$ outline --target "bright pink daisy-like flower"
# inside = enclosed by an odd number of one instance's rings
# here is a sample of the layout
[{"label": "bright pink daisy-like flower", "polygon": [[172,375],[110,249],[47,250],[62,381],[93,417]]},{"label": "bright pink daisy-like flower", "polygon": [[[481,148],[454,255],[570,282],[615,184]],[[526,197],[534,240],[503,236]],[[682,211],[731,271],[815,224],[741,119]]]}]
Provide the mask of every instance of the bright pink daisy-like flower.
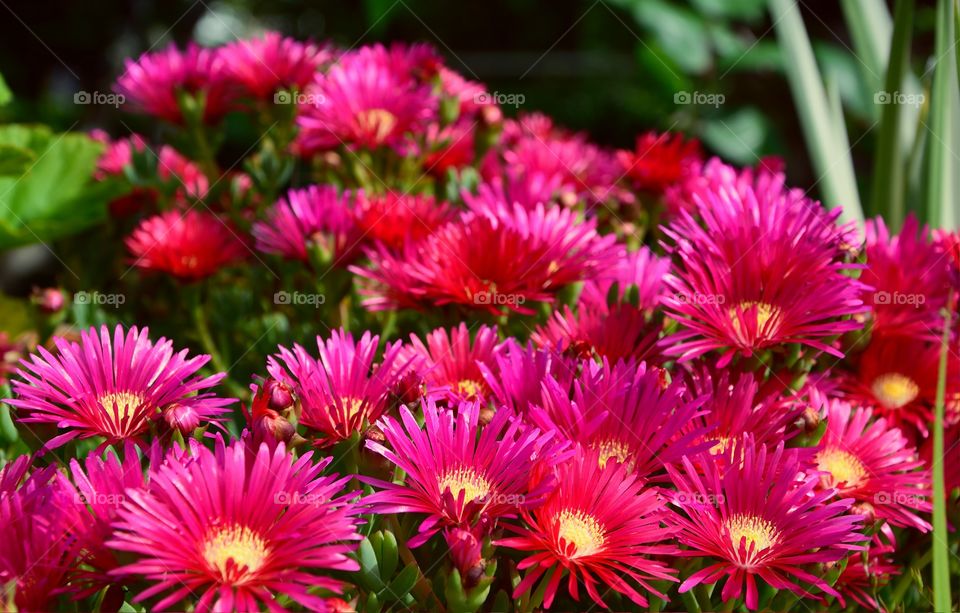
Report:
[{"label": "bright pink daisy-like flower", "polygon": [[617,287],[616,299],[620,302],[628,301],[641,311],[649,312],[659,305],[660,298],[665,290],[663,279],[670,270],[671,262],[669,258],[657,256],[647,247],[628,252],[614,263],[604,278],[592,278],[585,281],[579,299],[579,304],[599,308],[606,307],[611,289],[615,283]]},{"label": "bright pink daisy-like flower", "polygon": [[374,441],[368,441],[366,446],[406,472],[406,482],[400,485],[369,478],[362,480],[381,489],[363,500],[377,513],[425,513],[427,517],[409,542],[410,547],[421,546],[443,527],[469,528],[479,524],[492,530],[497,519],[516,516],[519,511],[541,503],[556,484],[550,468],[570,456],[551,434],[525,426],[521,419],[508,410],[497,411],[490,422],[481,429],[478,425],[480,406],[475,402],[461,403],[456,411],[438,408],[431,400],[423,405],[425,423],[422,428],[407,407],[400,408],[400,422],[385,415],[379,423],[389,448]]},{"label": "bright pink daisy-like flower", "polygon": [[686,548],[680,555],[712,558],[713,562],[688,577],[680,586],[681,594],[702,583],[712,584],[727,577],[721,594],[724,602],[744,596],[747,609],[756,609],[758,605],[757,577],[775,589],[788,590],[805,597],[811,595],[804,583],[833,596],[839,596],[836,590],[809,569],[810,564],[834,562],[863,547],[856,544],[866,538],[858,531],[863,517],[846,513],[854,501],[850,498],[831,502],[833,490],[818,491],[819,476],[804,470],[797,449],[784,450],[782,442],[772,452],[745,436],[725,453],[723,462],[713,462],[710,457],[683,458],[682,467],[667,466],[670,477],[678,491],[673,502],[679,510],[667,516],[666,522],[677,530],[677,538]]},{"label": "bright pink daisy-like flower", "polygon": [[637,137],[634,151],[617,151],[617,158],[624,172],[639,188],[656,192],[662,192],[668,187],[680,181],[690,170],[692,165],[702,159],[702,152],[699,141],[695,139],[685,140],[681,134],[665,132],[660,134],[650,132]]},{"label": "bright pink daisy-like flower", "polygon": [[350,269],[371,281],[361,291],[366,297],[363,304],[372,310],[417,307],[432,303],[436,305],[454,304],[498,314],[505,308],[522,313],[533,313],[527,302],[552,302],[554,293],[564,286],[600,272],[620,253],[613,235],[602,236],[597,233],[595,220],[579,221],[573,211],[554,206],[525,209],[519,204],[511,206],[500,200],[487,200],[491,193],[467,197],[473,210],[463,214],[459,220],[442,226],[422,241],[406,244],[402,252],[394,253],[381,247],[370,251],[371,265]]},{"label": "bright pink daisy-like flower", "polygon": [[860,551],[850,555],[843,570],[833,586],[842,594],[851,598],[862,607],[878,611],[884,610],[875,596],[877,590],[885,586],[891,577],[900,574],[900,567],[895,563],[890,555],[897,549],[892,545],[883,542],[879,535],[873,535],[865,560],[863,555]]},{"label": "bright pink daisy-like flower", "polygon": [[262,36],[233,42],[222,47],[219,51],[225,72],[230,80],[240,86],[246,94],[258,99],[268,99],[280,88],[302,88],[312,81],[319,66],[330,59],[330,52],[310,43],[303,43],[274,32],[265,32]]},{"label": "bright pink daisy-like flower", "polygon": [[409,195],[391,191],[382,195],[369,195],[359,192],[352,210],[354,221],[358,230],[365,239],[380,243],[392,249],[400,249],[408,241],[415,242],[425,237],[454,216],[448,203],[436,200],[430,195]]},{"label": "bright pink daisy-like flower", "polygon": [[664,465],[709,448],[710,442],[704,442],[706,429],[684,427],[701,414],[698,410],[706,399],[684,400],[684,386],[677,381],[665,388],[661,384],[661,372],[642,364],[619,363],[612,367],[606,361],[601,365],[588,361],[584,366],[584,373],[572,384],[572,393],[549,375],[542,384],[543,390],[541,404],[530,409],[527,419],[545,431],[555,430],[565,439],[596,451],[601,465],[613,460],[627,465],[633,473],[646,479],[662,474]]},{"label": "bright pink daisy-like flower", "polygon": [[660,332],[660,324],[649,322],[644,313],[629,305],[615,305],[611,307],[592,307],[580,306],[575,313],[567,306],[554,312],[546,324],[538,327],[530,337],[540,346],[552,348],[580,358],[599,357],[615,362],[619,360],[650,361],[659,359],[659,348],[657,344]]},{"label": "bright pink daisy-like flower", "polygon": [[118,79],[115,89],[144,112],[174,123],[181,123],[183,118],[178,99],[178,91],[202,96],[205,100],[203,119],[210,124],[216,122],[231,108],[235,95],[228,81],[222,58],[218,50],[203,48],[191,43],[183,52],[173,44],[161,51],[144,53],[135,61],[127,60],[125,73]]},{"label": "bright pink daisy-like flower", "polygon": [[292,189],[269,210],[265,219],[254,224],[252,230],[257,249],[262,252],[278,254],[290,259],[309,261],[309,249],[318,249],[324,258],[336,263],[341,263],[352,258],[356,254],[361,235],[354,221],[352,211],[355,200],[360,196],[347,191],[339,193],[333,185],[312,185],[304,188]]},{"label": "bright pink daisy-like flower", "polygon": [[426,154],[423,164],[424,171],[436,177],[445,177],[451,169],[455,170],[470,165],[473,161],[475,154],[475,145],[474,132],[476,125],[463,119],[443,127],[438,123],[432,123],[426,128],[424,149]]},{"label": "bright pink daisy-like flower", "polygon": [[84,518],[70,488],[54,477],[55,469],[51,467],[30,472],[30,456],[23,456],[0,470],[0,538],[4,545],[0,549],[0,585],[5,586],[0,592],[0,604],[21,611],[47,611],[56,608],[55,598],[67,590],[68,577],[80,552],[80,542],[77,536],[82,529]]},{"label": "bright pink daisy-like flower", "polygon": [[480,370],[480,364],[490,367],[494,362],[494,352],[498,342],[497,328],[489,326],[479,326],[472,342],[470,330],[464,322],[449,331],[439,328],[426,335],[426,344],[412,333],[409,344],[402,349],[401,356],[410,356],[404,362],[418,363],[426,384],[427,397],[452,403],[460,401],[482,399],[490,393]]},{"label": "bright pink daisy-like flower", "polygon": [[224,267],[244,259],[248,253],[246,245],[228,223],[212,213],[191,209],[186,211],[170,210],[145,219],[124,241],[133,259],[133,265],[144,270],[163,272],[188,282],[198,280],[214,274]]},{"label": "bright pink daisy-like flower", "polygon": [[133,553],[138,559],[111,572],[115,577],[140,577],[154,584],[134,598],[135,603],[163,594],[155,608],[161,610],[174,607],[188,598],[196,599],[196,610],[257,610],[260,606],[275,607],[275,595],[282,594],[308,609],[326,610],[324,598],[308,591],[316,586],[339,593],[342,582],[316,574],[325,570],[359,571],[359,565],[347,555],[356,548],[359,508],[352,503],[355,495],[340,493],[350,477],[320,476],[330,458],[314,464],[310,451],[296,460],[281,443],[273,452],[265,444],[251,454],[241,440],[226,446],[219,440],[215,451],[197,446],[191,456],[165,463],[151,471],[146,491],[130,490],[115,523],[115,535],[107,544],[117,551]]},{"label": "bright pink daisy-like flower", "polygon": [[307,152],[331,149],[340,147],[375,149],[382,146],[400,148],[407,135],[421,132],[436,113],[438,103],[429,86],[417,83],[405,71],[406,66],[392,65],[386,54],[366,48],[343,55],[323,74],[319,74],[306,91],[307,104],[301,106],[298,120],[301,130],[298,139],[300,148]]},{"label": "bright pink daisy-like flower", "polygon": [[[891,425],[905,428],[905,432],[915,430],[925,437],[933,420],[933,408],[936,396],[938,367],[941,353],[939,344],[918,338],[892,336],[873,338],[867,348],[857,358],[856,372],[841,378],[842,389],[853,404],[871,407],[880,416],[886,418]],[[960,360],[951,351],[948,355],[948,372],[946,394],[948,420],[954,423],[960,416]]]},{"label": "bright pink daisy-like flower", "polygon": [[148,328],[131,327],[125,334],[122,326],[117,325],[112,340],[108,327],[91,328],[83,332],[79,344],[55,336],[56,356],[40,346],[30,358],[22,361],[13,385],[16,398],[4,401],[21,411],[20,421],[27,423],[49,423],[67,431],[46,442],[47,448],[55,448],[74,438],[104,437],[106,444],[138,438],[160,419],[163,409],[175,404],[188,405],[205,420],[216,421],[235,400],[215,397],[209,390],[226,376],[222,373],[207,377],[195,374],[211,359],[206,354],[187,359],[187,349],[174,354],[172,341],[162,338],[155,343],[148,338]]},{"label": "bright pink daisy-like flower", "polygon": [[672,530],[661,525],[663,504],[655,488],[644,489],[642,480],[623,464],[612,462],[602,465],[596,452],[586,452],[580,449],[574,458],[560,468],[558,478],[559,486],[543,505],[522,513],[527,527],[508,526],[516,535],[497,540],[497,545],[531,553],[517,567],[526,574],[514,591],[514,599],[531,590],[549,570],[549,577],[539,589],[544,589],[544,607],[550,609],[564,575],[568,573],[567,592],[578,602],[581,582],[592,601],[607,609],[599,590],[608,588],[617,591],[642,607],[647,607],[647,598],[637,587],[662,598],[667,597],[651,584],[655,581],[676,581],[676,571],[655,558],[675,554],[678,549],[666,542],[672,535]]},{"label": "bright pink daisy-like flower", "polygon": [[300,424],[322,433],[327,439],[323,443],[333,443],[345,439],[358,432],[362,433],[389,408],[391,391],[397,380],[415,363],[398,359],[401,343],[387,344],[381,361],[375,364],[380,338],[367,331],[357,342],[349,332],[334,330],[326,341],[317,336],[319,359],[313,358],[301,345],[295,345],[292,351],[284,347],[279,347],[279,354],[269,357],[267,367],[271,376],[293,390],[300,404]]},{"label": "bright pink daisy-like flower", "polygon": [[928,513],[931,509],[930,475],[914,448],[910,445],[899,429],[889,427],[886,419],[880,418],[871,423],[872,411],[864,408],[854,409],[847,403],[834,400],[828,404],[826,413],[827,425],[813,461],[822,473],[822,485],[835,491],[838,496],[855,499],[872,506],[875,516],[899,527],[912,527],[926,532],[931,529],[930,524],[918,516],[917,512]]},{"label": "bright pink daisy-like flower", "polygon": [[697,194],[699,220],[685,210],[664,232],[672,239],[671,251],[675,257],[675,270],[664,278],[670,291],[661,300],[668,315],[682,324],[680,330],[663,341],[666,353],[686,361],[716,349],[721,352],[720,368],[738,355],[746,357],[768,350],[783,350],[786,344],[798,344],[839,357],[843,354],[833,346],[831,339],[861,326],[852,316],[868,310],[860,298],[864,286],[847,273],[860,265],[845,263],[842,247],[846,233],[834,223],[840,210],[828,213],[797,190],[785,190],[779,176],[763,175],[751,183],[733,173],[716,178]]},{"label": "bright pink daisy-like flower", "polygon": [[892,236],[880,217],[866,223],[866,267],[861,280],[873,289],[868,300],[873,312],[873,330],[875,334],[889,335],[920,336],[939,339],[943,320],[939,313],[946,304],[950,281],[950,262],[932,241],[927,227],[920,228],[915,216],[909,215],[899,235]]},{"label": "bright pink daisy-like flower", "polygon": [[526,416],[531,406],[540,406],[542,392],[541,385],[548,375],[558,382],[562,389],[571,389],[579,367],[579,361],[569,356],[565,356],[552,351],[537,349],[530,343],[524,347],[510,337],[494,353],[494,364],[488,365],[483,363],[477,364],[497,406],[503,406],[518,414]]}]

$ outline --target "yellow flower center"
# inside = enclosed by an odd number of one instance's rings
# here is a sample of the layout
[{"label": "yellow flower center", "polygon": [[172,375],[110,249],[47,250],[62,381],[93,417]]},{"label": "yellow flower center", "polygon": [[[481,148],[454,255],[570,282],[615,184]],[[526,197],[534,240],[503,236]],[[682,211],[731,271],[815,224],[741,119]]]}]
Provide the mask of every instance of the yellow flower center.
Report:
[{"label": "yellow flower center", "polygon": [[558,538],[575,547],[573,558],[588,556],[596,553],[602,549],[605,543],[605,532],[601,524],[592,516],[580,510],[565,509],[556,516],[558,527]]},{"label": "yellow flower center", "polygon": [[728,436],[717,436],[713,445],[709,450],[710,455],[721,455],[729,450],[733,443],[733,438]]},{"label": "yellow flower center", "polygon": [[356,122],[361,131],[372,136],[376,142],[382,142],[391,134],[397,123],[397,117],[388,110],[380,108],[365,109],[356,115]]},{"label": "yellow flower center", "polygon": [[359,414],[364,406],[363,400],[351,397],[341,398],[340,404],[331,404],[328,408],[329,412],[339,418],[342,414],[342,421],[349,421],[354,417]]},{"label": "yellow flower center", "polygon": [[728,518],[725,525],[730,535],[731,542],[735,549],[739,551],[741,542],[745,540],[745,547],[748,552],[753,548],[755,554],[770,547],[776,543],[778,538],[778,532],[770,521],[754,515],[734,515]]},{"label": "yellow flower center", "polygon": [[474,398],[479,395],[482,389],[482,384],[475,380],[469,379],[465,379],[458,382],[457,387],[458,395],[466,399]]},{"label": "yellow flower center", "polygon": [[903,407],[916,399],[919,394],[919,386],[911,379],[899,373],[887,373],[876,378],[871,385],[874,396],[887,408],[895,409]]},{"label": "yellow flower center", "polygon": [[630,450],[628,446],[620,440],[616,439],[606,439],[592,444],[591,447],[599,452],[599,464],[601,468],[605,467],[608,460],[613,459],[620,463],[625,463],[629,456]]},{"label": "yellow flower center", "polygon": [[829,484],[833,487],[855,488],[863,484],[868,478],[868,472],[865,466],[854,454],[835,447],[829,447],[817,453],[816,460],[818,469],[830,474]]},{"label": "yellow flower center", "polygon": [[462,492],[464,495],[464,504],[487,496],[490,492],[490,484],[482,475],[472,468],[466,467],[461,467],[456,469],[452,469],[445,473],[438,481],[438,487],[441,493],[449,490],[456,501]]},{"label": "yellow flower center", "polygon": [[114,392],[101,395],[98,400],[100,405],[109,416],[113,418],[115,409],[118,417],[118,421],[122,421],[133,415],[136,411],[143,404],[144,400],[142,395],[129,392]]},{"label": "yellow flower center", "polygon": [[773,326],[777,324],[781,314],[780,308],[765,302],[749,301],[742,301],[737,306],[729,309],[728,314],[734,329],[738,337],[745,338],[750,328],[744,326],[741,322],[741,318],[746,322],[751,315],[750,312],[755,313],[756,321],[756,336],[762,336],[767,326],[773,319]]},{"label": "yellow flower center", "polygon": [[252,574],[259,570],[266,562],[269,552],[266,542],[256,533],[247,527],[237,526],[233,526],[215,531],[206,541],[203,550],[203,556],[207,563],[225,579],[234,581],[246,575]]}]

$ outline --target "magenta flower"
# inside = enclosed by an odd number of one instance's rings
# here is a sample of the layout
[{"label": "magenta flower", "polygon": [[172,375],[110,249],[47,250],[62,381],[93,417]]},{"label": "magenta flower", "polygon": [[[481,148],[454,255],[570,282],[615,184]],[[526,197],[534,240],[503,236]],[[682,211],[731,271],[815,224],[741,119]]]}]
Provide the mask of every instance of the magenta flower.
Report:
[{"label": "magenta flower", "polygon": [[628,252],[612,264],[611,270],[607,271],[607,275],[601,278],[592,278],[585,281],[578,301],[581,306],[600,308],[608,306],[608,296],[613,286],[617,285],[617,302],[629,302],[639,310],[645,313],[650,312],[659,305],[661,297],[666,289],[663,282],[665,275],[670,271],[671,263],[669,258],[657,256],[646,246],[637,250]]},{"label": "magenta flower", "polygon": [[251,229],[257,248],[261,252],[278,254],[290,259],[309,261],[309,249],[317,249],[330,261],[338,264],[346,262],[356,254],[361,235],[354,222],[352,215],[353,201],[360,196],[347,191],[340,193],[331,185],[312,185],[304,188],[289,190],[268,212],[265,220],[256,222]]},{"label": "magenta flower", "polygon": [[503,406],[520,415],[527,415],[530,407],[541,405],[541,384],[548,375],[558,381],[562,389],[570,389],[580,365],[579,361],[571,357],[535,348],[531,343],[526,346],[521,345],[511,337],[501,345],[495,354],[494,365],[478,364],[486,385],[490,388],[494,403],[498,406]]},{"label": "magenta flower", "polygon": [[850,317],[868,310],[861,300],[863,285],[846,273],[860,266],[844,262],[845,230],[834,223],[840,210],[829,213],[797,191],[784,189],[781,177],[762,173],[753,183],[733,173],[717,176],[696,194],[698,219],[685,210],[664,232],[671,238],[676,270],[664,278],[671,291],[661,300],[668,315],[680,323],[681,329],[663,341],[666,353],[686,361],[714,350],[721,351],[720,368],[738,355],[748,357],[767,350],[784,351],[787,344],[798,344],[842,358],[842,353],[832,345],[832,339],[862,325]]},{"label": "magenta flower", "polygon": [[425,423],[422,428],[407,407],[400,408],[400,422],[385,415],[379,423],[389,448],[374,441],[367,441],[367,447],[406,472],[405,483],[397,484],[370,478],[362,479],[381,490],[363,499],[377,513],[420,513],[428,515],[409,542],[410,547],[419,547],[440,530],[447,527],[471,528],[478,525],[489,532],[500,518],[515,517],[520,510],[540,504],[556,484],[551,468],[569,456],[554,440],[554,436],[526,426],[511,411],[504,409],[496,412],[488,424],[479,430],[479,404],[463,402],[456,411],[440,409],[430,400],[423,405]]},{"label": "magenta flower", "polygon": [[303,43],[274,32],[266,32],[259,37],[235,41],[222,47],[219,51],[225,72],[230,81],[240,86],[245,93],[253,98],[268,100],[278,89],[293,88],[301,89],[311,82],[319,66],[330,59],[330,52],[310,43]]},{"label": "magenta flower", "polygon": [[13,387],[16,398],[5,401],[19,410],[22,423],[49,423],[67,431],[45,442],[46,448],[55,448],[74,438],[105,437],[105,444],[140,438],[160,419],[164,408],[176,403],[190,405],[205,421],[217,421],[235,400],[215,397],[209,390],[224,378],[223,372],[207,377],[195,374],[211,359],[206,354],[187,359],[187,349],[174,354],[172,342],[162,337],[155,343],[148,338],[148,328],[131,327],[127,334],[120,325],[115,328],[112,341],[108,327],[90,328],[82,333],[80,343],[70,342],[55,336],[56,356],[41,346],[37,348],[38,354],[23,360]]},{"label": "magenta flower", "polygon": [[927,513],[931,511],[930,475],[917,453],[899,430],[888,426],[887,420],[880,418],[871,423],[872,411],[864,408],[854,409],[849,404],[834,400],[828,404],[826,413],[827,427],[816,451],[815,462],[818,469],[823,472],[822,481],[824,486],[835,491],[838,496],[855,499],[870,506],[875,516],[895,526],[915,528],[925,532],[931,530],[931,525],[919,516],[918,512]]},{"label": "magenta flower", "polygon": [[179,461],[169,460],[151,471],[148,490],[127,490],[128,497],[118,512],[114,537],[106,544],[115,550],[134,554],[136,560],[111,572],[115,577],[145,580],[154,584],[133,598],[137,603],[162,594],[156,609],[174,608],[188,598],[195,601],[197,611],[222,610],[255,610],[262,606],[275,606],[275,596],[281,593],[306,608],[325,610],[324,599],[307,590],[318,587],[340,593],[341,582],[315,573],[325,570],[358,571],[359,565],[347,555],[361,538],[357,532],[359,508],[352,503],[356,495],[340,493],[350,477],[319,476],[331,459],[313,463],[310,451],[296,460],[281,443],[272,453],[264,443],[254,455],[239,440],[226,447],[221,439],[214,452],[200,446]]},{"label": "magenta flower", "polygon": [[355,433],[362,433],[388,409],[391,401],[390,394],[396,382],[415,362],[399,359],[400,343],[387,344],[382,358],[375,364],[380,339],[366,331],[358,342],[349,332],[334,330],[325,342],[318,336],[319,359],[313,358],[301,345],[294,345],[293,351],[281,346],[278,354],[269,358],[267,368],[271,376],[293,390],[300,404],[300,424],[318,431],[327,439],[322,443],[329,444],[348,438]]},{"label": "magenta flower", "polygon": [[427,335],[425,344],[413,333],[410,337],[411,343],[403,348],[401,355],[410,356],[406,361],[419,363],[426,385],[426,393],[428,398],[455,404],[459,401],[483,399],[490,393],[480,369],[481,364],[490,367],[494,362],[494,352],[498,342],[497,328],[486,326],[479,326],[472,342],[470,331],[464,322],[449,331],[443,328],[438,328]]},{"label": "magenta flower", "polygon": [[440,226],[453,218],[453,212],[448,203],[436,200],[431,196],[402,194],[392,190],[382,195],[367,195],[359,191],[352,212],[355,223],[365,240],[380,243],[391,249],[401,249],[406,242],[415,242],[427,236]]},{"label": "magenta flower", "polygon": [[542,383],[543,392],[541,404],[530,409],[527,419],[545,431],[556,431],[562,438],[596,451],[601,465],[613,460],[626,465],[632,472],[646,480],[662,474],[665,464],[709,448],[710,443],[704,441],[706,428],[689,428],[688,424],[702,414],[698,411],[706,399],[684,400],[684,386],[677,381],[664,389],[659,369],[649,368],[644,364],[619,363],[612,367],[605,359],[602,365],[587,361],[581,375],[573,384],[571,392],[548,375]]},{"label": "magenta flower", "polygon": [[625,360],[654,362],[660,358],[658,342],[661,329],[659,324],[652,322],[640,311],[628,304],[620,304],[610,307],[594,307],[580,306],[575,313],[567,306],[555,311],[545,325],[538,326],[531,337],[538,346],[553,349],[580,358],[604,358],[612,362]]},{"label": "magenta flower", "polygon": [[911,214],[907,218],[899,235],[892,236],[880,217],[866,223],[866,241],[865,252],[867,264],[861,280],[873,288],[868,301],[873,311],[873,333],[885,335],[920,336],[935,339],[940,339],[943,319],[939,311],[945,307],[950,283],[950,262],[934,242],[927,227],[920,228],[916,218]]},{"label": "magenta flower", "polygon": [[126,70],[116,83],[115,89],[142,111],[174,123],[183,123],[183,117],[178,98],[180,92],[202,96],[205,102],[203,109],[203,120],[213,124],[231,109],[235,95],[228,81],[222,58],[217,50],[198,47],[192,43],[182,52],[173,43],[162,51],[144,53],[135,61],[125,60]]},{"label": "magenta flower", "polygon": [[472,209],[457,221],[446,224],[421,241],[406,244],[401,252],[393,252],[382,247],[368,251],[371,264],[350,269],[371,281],[360,290],[365,296],[364,305],[373,310],[453,304],[498,314],[507,309],[522,313],[533,313],[531,302],[552,302],[556,291],[564,286],[602,272],[620,253],[613,236],[602,236],[596,232],[596,220],[579,221],[573,211],[557,207],[526,209],[519,205],[510,206],[499,200],[487,200],[492,194],[488,192],[478,197],[466,196]]},{"label": "magenta flower", "polygon": [[656,489],[643,487],[643,480],[621,463],[610,462],[603,465],[595,452],[580,451],[560,469],[558,477],[559,486],[543,505],[523,512],[526,527],[507,526],[517,535],[499,539],[495,544],[530,553],[516,568],[526,572],[512,594],[515,599],[529,591],[550,571],[538,589],[544,590],[543,603],[548,610],[566,573],[567,592],[579,603],[579,587],[581,583],[594,603],[607,609],[601,594],[609,589],[623,594],[643,608],[649,603],[637,586],[661,598],[667,597],[651,583],[655,581],[676,581],[676,571],[656,557],[676,554],[676,547],[666,543],[674,531],[661,525],[663,504]]},{"label": "magenta flower", "polygon": [[245,259],[248,254],[248,248],[235,230],[224,220],[212,213],[191,209],[186,211],[172,210],[144,219],[125,241],[134,266],[145,270],[162,272],[186,281],[195,281],[212,275],[224,267]]},{"label": "magenta flower", "polygon": [[438,101],[428,85],[419,84],[408,72],[413,69],[404,58],[371,48],[363,48],[343,55],[323,74],[318,74],[315,80],[305,91],[306,103],[301,105],[298,120],[301,129],[298,139],[300,149],[306,152],[326,150],[340,147],[374,149],[383,146],[400,148],[408,135],[422,132],[426,125],[436,114]]},{"label": "magenta flower", "polygon": [[707,558],[707,565],[684,580],[680,587],[681,594],[702,583],[713,584],[726,577],[721,595],[724,602],[744,597],[747,608],[752,610],[758,607],[758,577],[775,589],[791,591],[805,597],[811,596],[806,584],[834,596],[839,596],[836,590],[809,569],[810,564],[835,562],[864,547],[856,544],[867,539],[858,531],[863,517],[845,513],[854,501],[849,498],[831,502],[833,490],[818,491],[819,478],[816,472],[805,472],[796,449],[784,450],[782,442],[772,452],[745,436],[724,453],[723,462],[713,462],[708,455],[695,460],[684,458],[681,467],[668,466],[668,472],[677,490],[673,502],[679,510],[666,516],[666,523],[676,529],[678,541],[686,548],[680,555]]}]

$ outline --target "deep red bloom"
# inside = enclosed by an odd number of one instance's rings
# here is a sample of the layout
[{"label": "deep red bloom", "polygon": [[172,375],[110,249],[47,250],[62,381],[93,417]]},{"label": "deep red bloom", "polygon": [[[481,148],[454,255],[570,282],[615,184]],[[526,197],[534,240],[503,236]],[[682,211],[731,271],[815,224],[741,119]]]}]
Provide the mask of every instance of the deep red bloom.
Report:
[{"label": "deep red bloom", "polygon": [[191,209],[186,211],[170,210],[143,220],[125,241],[132,258],[133,265],[144,270],[164,272],[185,281],[194,281],[210,276],[224,267],[246,258],[249,250],[240,236],[228,223],[213,213]]},{"label": "deep red bloom", "polygon": [[436,200],[430,195],[409,195],[391,191],[382,195],[367,195],[362,192],[358,193],[352,212],[355,224],[364,239],[382,244],[392,249],[401,249],[406,242],[415,242],[425,237],[454,216],[448,203]]},{"label": "deep red bloom", "polygon": [[662,133],[649,132],[637,137],[635,151],[617,151],[617,158],[624,171],[634,182],[638,188],[661,193],[668,187],[680,181],[690,169],[691,164],[700,160],[702,156],[700,144],[696,139],[685,140],[681,134],[668,132]]},{"label": "deep red bloom", "polygon": [[526,527],[507,526],[517,535],[500,539],[496,545],[531,553],[516,568],[527,573],[514,590],[514,599],[531,590],[543,577],[544,607],[549,609],[565,574],[567,574],[567,592],[578,602],[581,582],[594,603],[606,608],[600,590],[613,589],[642,607],[647,607],[647,599],[636,586],[661,598],[667,598],[651,582],[660,580],[675,581],[676,571],[655,557],[675,554],[675,546],[665,543],[674,530],[661,526],[663,504],[655,488],[644,489],[642,480],[622,463],[610,462],[602,465],[596,452],[581,451],[560,469],[558,488],[543,505],[523,513]]},{"label": "deep red bloom", "polygon": [[439,328],[426,335],[426,345],[415,334],[410,335],[410,344],[401,349],[401,356],[410,356],[404,361],[418,364],[426,386],[427,398],[455,403],[462,400],[473,400],[486,398],[489,391],[480,370],[481,364],[489,368],[494,364],[494,351],[498,342],[497,328],[482,325],[477,329],[472,342],[470,330],[464,322],[449,331]]}]

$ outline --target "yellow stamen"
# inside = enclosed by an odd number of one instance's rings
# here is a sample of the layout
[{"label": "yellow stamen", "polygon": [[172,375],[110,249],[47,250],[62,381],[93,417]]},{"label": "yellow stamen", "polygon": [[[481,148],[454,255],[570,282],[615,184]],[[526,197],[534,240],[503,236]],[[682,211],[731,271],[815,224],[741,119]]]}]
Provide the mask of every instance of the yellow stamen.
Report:
[{"label": "yellow stamen", "polygon": [[863,484],[868,478],[868,472],[865,466],[854,454],[835,447],[829,447],[817,453],[816,460],[819,470],[829,473],[828,484],[832,487],[839,487],[854,488]]},{"label": "yellow stamen", "polygon": [[115,406],[120,422],[133,415],[136,411],[143,404],[144,400],[143,396],[139,394],[128,392],[114,392],[101,395],[98,400],[101,407],[110,417],[114,417],[114,412]]},{"label": "yellow stamen", "polygon": [[615,439],[606,439],[592,444],[591,447],[595,450],[599,451],[599,464],[601,468],[605,467],[608,460],[613,459],[620,463],[624,463],[627,461],[630,451],[629,447],[622,441]]},{"label": "yellow stamen", "polygon": [[730,535],[731,542],[735,549],[739,551],[741,541],[745,540],[745,547],[748,552],[753,548],[755,554],[772,546],[778,541],[779,533],[770,521],[754,515],[733,515],[727,519],[725,526]]},{"label": "yellow stamen", "polygon": [[372,135],[376,142],[382,142],[390,135],[396,126],[397,122],[397,117],[388,110],[379,108],[374,108],[360,111],[356,117],[356,123],[362,132]]},{"label": "yellow stamen", "polygon": [[744,326],[741,322],[742,317],[745,324],[751,316],[750,311],[755,312],[756,322],[756,336],[770,336],[770,330],[765,329],[772,319],[771,331],[778,325],[781,314],[780,308],[765,302],[749,301],[741,301],[738,306],[729,309],[728,313],[735,332],[738,337],[748,340],[747,335],[749,328]]},{"label": "yellow stamen", "polygon": [[441,493],[449,490],[455,500],[459,499],[460,493],[464,492],[464,504],[487,496],[490,492],[490,484],[484,477],[473,468],[461,467],[447,471],[438,481],[438,487]]},{"label": "yellow stamen", "polygon": [[601,551],[605,543],[605,531],[597,519],[581,510],[566,509],[560,512],[556,517],[558,525],[558,538],[574,546],[575,551],[572,557],[577,558],[591,555]]},{"label": "yellow stamen", "polygon": [[887,408],[901,408],[916,399],[919,394],[919,386],[910,378],[898,373],[887,373],[876,378],[873,382],[871,387],[876,398]]},{"label": "yellow stamen", "polygon": [[457,394],[463,398],[468,399],[477,397],[483,388],[482,384],[475,380],[469,379],[465,379],[458,382],[457,387]]},{"label": "yellow stamen", "polygon": [[[212,568],[219,572],[223,578],[233,581],[256,572],[262,567],[267,559],[269,552],[266,542],[257,533],[246,527],[236,525],[215,531],[206,541],[203,550],[203,557]],[[227,565],[230,560],[234,561],[232,565]]]}]

